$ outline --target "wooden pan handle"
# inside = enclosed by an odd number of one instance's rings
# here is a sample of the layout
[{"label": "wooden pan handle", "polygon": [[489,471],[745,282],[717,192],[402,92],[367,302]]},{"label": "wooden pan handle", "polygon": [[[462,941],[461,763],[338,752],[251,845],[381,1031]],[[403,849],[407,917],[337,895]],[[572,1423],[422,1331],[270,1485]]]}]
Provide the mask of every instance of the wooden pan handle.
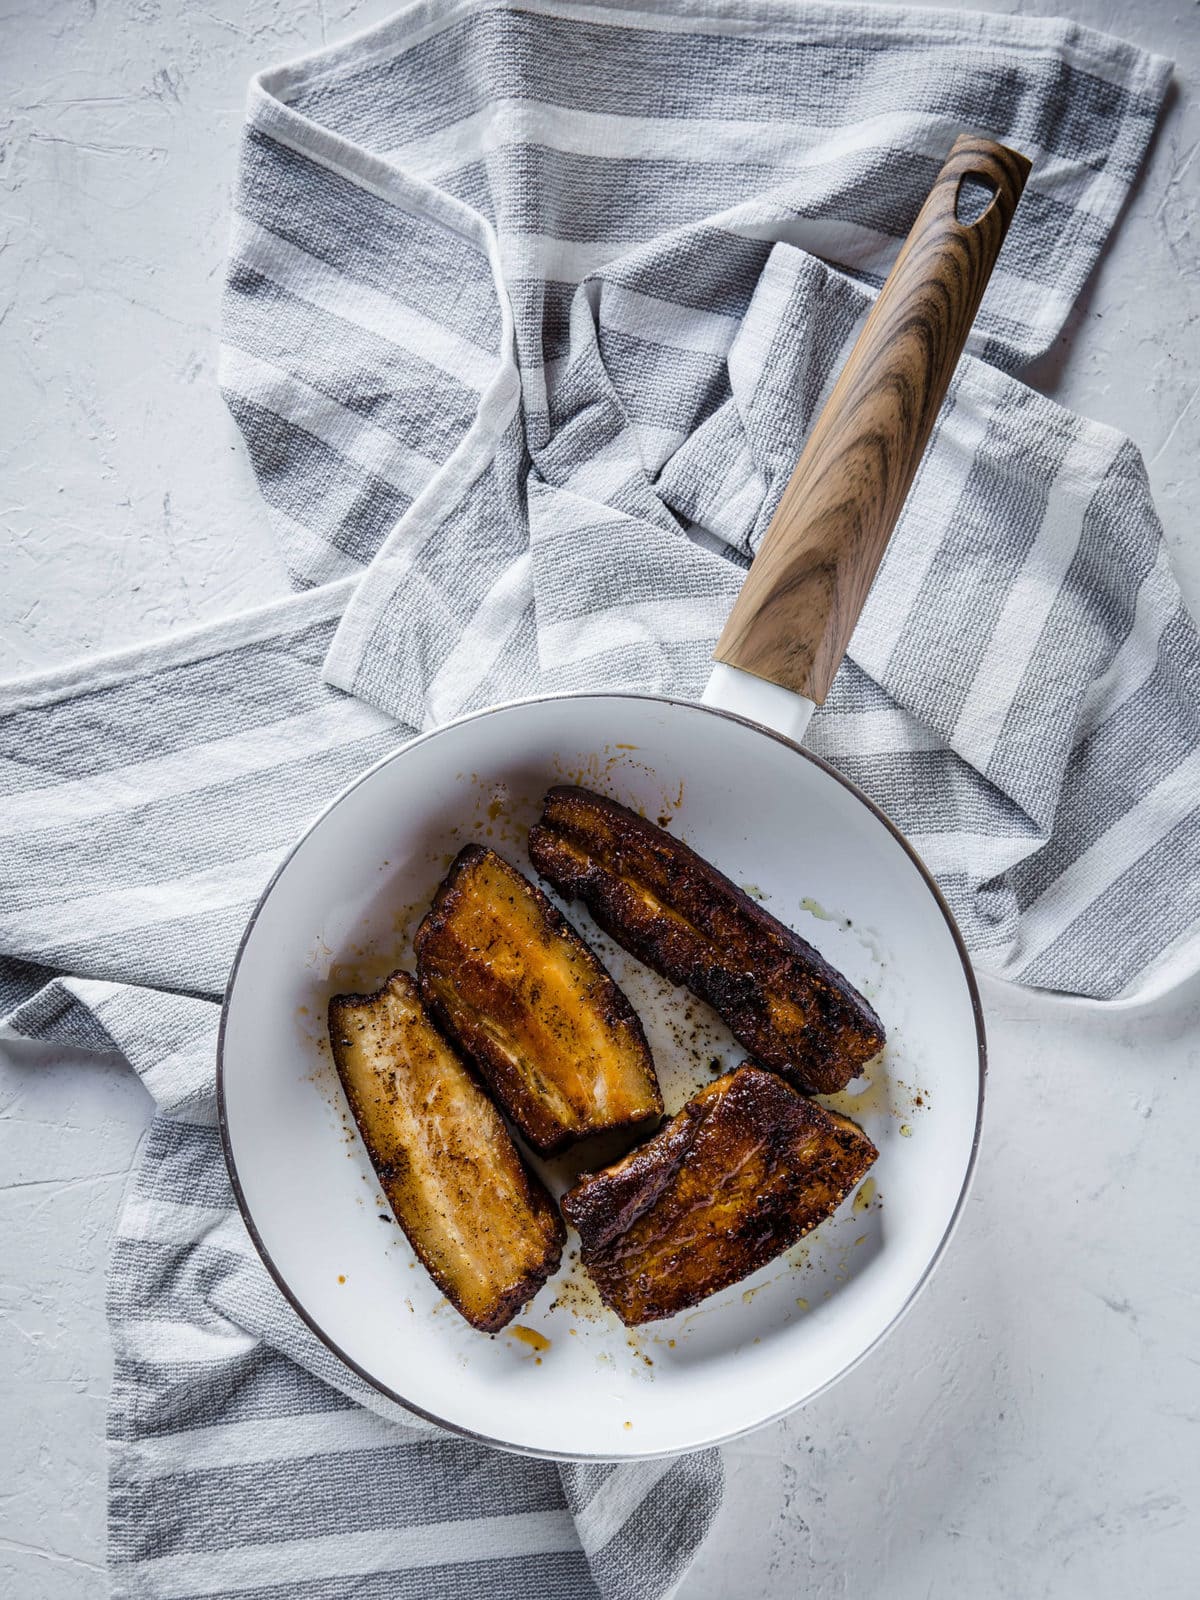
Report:
[{"label": "wooden pan handle", "polygon": [[[1027,158],[996,143],[966,135],[958,137],[873,307],[824,409],[814,425],[714,652],[715,659],[822,703],[829,690],[922,456],[1031,167]],[[971,177],[993,193],[984,210],[973,221],[959,221],[961,184]]]}]

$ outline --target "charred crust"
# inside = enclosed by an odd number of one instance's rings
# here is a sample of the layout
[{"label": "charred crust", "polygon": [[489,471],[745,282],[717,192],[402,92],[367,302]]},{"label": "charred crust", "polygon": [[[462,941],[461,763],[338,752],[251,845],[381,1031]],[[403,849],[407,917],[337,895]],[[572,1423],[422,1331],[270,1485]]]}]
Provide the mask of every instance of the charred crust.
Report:
[{"label": "charred crust", "polygon": [[858,1126],[804,1099],[776,1075],[748,1063],[703,1089],[659,1133],[613,1167],[582,1176],[562,1200],[563,1211],[581,1235],[581,1258],[607,1304],[631,1327],[674,1315],[753,1272],[800,1239],[834,1211],[868,1171],[879,1152]]},{"label": "charred crust", "polygon": [[629,1228],[653,1206],[685,1158],[705,1112],[695,1096],[676,1116],[617,1163],[595,1174],[582,1174],[560,1202],[564,1215],[580,1235],[584,1258],[603,1249]]},{"label": "charred crust", "polygon": [[579,787],[555,786],[546,795],[541,820],[529,831],[529,856],[537,872],[563,896],[584,900],[597,924],[642,961],[712,1005],[755,1058],[806,1092],[829,1093],[842,1089],[886,1042],[883,1024],[865,998],[804,939],[773,916],[682,841],[618,803]]}]

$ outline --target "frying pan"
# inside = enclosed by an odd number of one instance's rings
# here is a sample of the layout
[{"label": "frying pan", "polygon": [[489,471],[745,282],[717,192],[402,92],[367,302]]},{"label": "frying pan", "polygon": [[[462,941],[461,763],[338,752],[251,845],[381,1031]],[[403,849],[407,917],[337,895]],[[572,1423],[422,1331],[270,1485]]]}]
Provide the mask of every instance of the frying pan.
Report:
[{"label": "frying pan", "polygon": [[[847,1372],[902,1315],[942,1253],[965,1198],[978,1144],[985,1072],[985,1037],[971,966],[948,908],[911,846],[866,795],[797,742],[836,671],[918,464],[1030,168],[1023,156],[979,138],[956,141],[803,452],[723,632],[703,704],[629,692],[552,696],[497,706],[414,738],[354,781],[305,832],[268,884],[243,937],[225,999],[217,1067],[221,1125],[232,1184],[249,1231],[278,1286],[312,1330],[362,1378],[409,1409],[468,1436],[514,1451],[576,1459],[644,1458],[717,1443],[786,1413]],[[397,966],[411,966],[411,937],[451,857],[466,840],[485,840],[531,874],[523,841],[548,786],[581,781],[659,819],[806,937],[871,999],[890,1033],[886,1051],[832,1104],[859,1120],[881,1150],[870,1180],[807,1240],[749,1279],[674,1318],[630,1333],[597,1301],[569,1246],[561,1271],[502,1335],[475,1333],[439,1295],[389,1214],[351,1120],[329,1057],[324,1018],[331,993],[372,988]],[[714,1014],[625,955],[576,907],[565,908],[638,1008],[654,1052],[669,1113],[741,1052]],[[553,1192],[618,1150],[586,1148],[537,1166]],[[966,197],[990,195],[980,215],[967,216]]]}]

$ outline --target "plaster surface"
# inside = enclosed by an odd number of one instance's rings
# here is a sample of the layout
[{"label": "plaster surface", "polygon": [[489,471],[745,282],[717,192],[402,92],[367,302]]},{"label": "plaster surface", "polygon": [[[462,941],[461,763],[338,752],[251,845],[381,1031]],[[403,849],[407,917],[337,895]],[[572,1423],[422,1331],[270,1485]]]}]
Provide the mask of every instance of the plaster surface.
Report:
[{"label": "plaster surface", "polygon": [[[1178,1600],[1194,1595],[1200,1477],[1196,1280],[1200,1235],[1192,1184],[1200,1109],[1200,981],[1144,1011],[1118,1014],[985,983],[992,1063],[986,1135],[974,1194],[945,1263],[903,1324],[873,1357],[806,1410],[729,1448],[729,1498],[715,1532],[680,1592],[682,1599],[942,1600],[991,1596]],[[4,0],[0,15],[0,362],[0,675],[17,674],[231,611],[282,592],[286,584],[248,466],[215,384],[216,324],[237,132],[249,73],[384,16],[387,1]],[[110,1367],[103,1303],[107,1240],[150,1105],[132,1074],[83,1054],[10,1047],[0,1067],[0,1593],[16,1600],[96,1600],[105,1595],[103,1414]],[[1143,450],[1185,593],[1200,607],[1200,335],[1200,6],[1185,0],[1077,0],[1019,5],[991,0],[990,9],[1069,14],[1176,58],[1178,80],[1139,188],[1065,335],[1029,378],[1070,406],[1124,429]]]}]

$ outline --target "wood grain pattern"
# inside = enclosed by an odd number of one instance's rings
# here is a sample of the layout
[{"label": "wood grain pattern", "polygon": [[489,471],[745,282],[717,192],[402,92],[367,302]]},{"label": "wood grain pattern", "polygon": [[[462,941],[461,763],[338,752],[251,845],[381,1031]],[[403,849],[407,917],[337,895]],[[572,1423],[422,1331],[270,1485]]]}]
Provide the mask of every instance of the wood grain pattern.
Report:
[{"label": "wood grain pattern", "polygon": [[[917,469],[1030,170],[1027,158],[992,141],[961,135],[933,186],[800,457],[714,652],[716,659],[822,703],[837,671]],[[963,179],[976,179],[994,192],[981,214],[967,222],[972,207],[958,202]]]}]

